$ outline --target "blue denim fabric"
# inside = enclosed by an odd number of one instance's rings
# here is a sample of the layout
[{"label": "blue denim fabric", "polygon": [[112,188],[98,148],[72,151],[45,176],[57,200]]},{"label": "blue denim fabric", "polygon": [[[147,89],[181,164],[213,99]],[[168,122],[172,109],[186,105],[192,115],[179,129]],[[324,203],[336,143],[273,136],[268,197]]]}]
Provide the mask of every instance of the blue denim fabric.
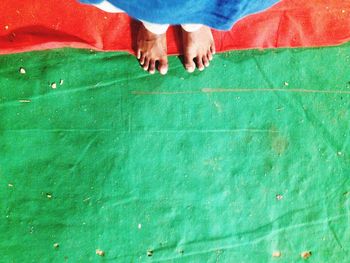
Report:
[{"label": "blue denim fabric", "polygon": [[[163,24],[180,24],[197,23],[204,24],[216,29],[223,30],[228,30],[240,19],[248,15],[262,11],[280,1],[281,0],[109,0],[113,5],[123,10],[132,17],[149,22]],[[94,4],[102,2],[102,0],[79,0],[81,3]]]}]

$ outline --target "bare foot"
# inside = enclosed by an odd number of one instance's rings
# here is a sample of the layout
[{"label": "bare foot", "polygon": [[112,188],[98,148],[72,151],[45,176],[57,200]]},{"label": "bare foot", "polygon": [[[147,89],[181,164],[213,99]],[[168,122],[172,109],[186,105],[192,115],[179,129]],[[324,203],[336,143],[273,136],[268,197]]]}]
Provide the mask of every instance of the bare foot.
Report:
[{"label": "bare foot", "polygon": [[137,57],[140,63],[144,70],[148,70],[150,74],[155,74],[156,66],[161,74],[166,74],[168,70],[167,49],[166,38],[166,34],[157,35],[149,31],[145,28],[143,24],[141,24],[138,32],[137,43]]},{"label": "bare foot", "polygon": [[186,70],[191,73],[195,70],[196,66],[201,72],[204,68],[209,66],[209,61],[213,60],[213,56],[215,53],[215,46],[212,34],[210,28],[206,26],[202,26],[201,28],[194,32],[188,32],[182,29],[183,33],[184,57],[184,62]]}]

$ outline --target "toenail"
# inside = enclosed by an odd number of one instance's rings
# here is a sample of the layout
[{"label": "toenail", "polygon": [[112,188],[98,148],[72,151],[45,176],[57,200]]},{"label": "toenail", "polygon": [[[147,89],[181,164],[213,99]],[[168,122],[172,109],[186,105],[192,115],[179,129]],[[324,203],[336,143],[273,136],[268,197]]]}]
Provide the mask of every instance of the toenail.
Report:
[{"label": "toenail", "polygon": [[190,73],[194,72],[195,68],[193,67],[189,67],[191,68],[186,68],[186,70]]},{"label": "toenail", "polygon": [[165,75],[166,74],[168,70],[166,69],[160,69],[160,73],[163,75]]},{"label": "toenail", "polygon": [[199,71],[203,71],[204,69],[204,67],[200,67],[199,69],[198,67]]}]

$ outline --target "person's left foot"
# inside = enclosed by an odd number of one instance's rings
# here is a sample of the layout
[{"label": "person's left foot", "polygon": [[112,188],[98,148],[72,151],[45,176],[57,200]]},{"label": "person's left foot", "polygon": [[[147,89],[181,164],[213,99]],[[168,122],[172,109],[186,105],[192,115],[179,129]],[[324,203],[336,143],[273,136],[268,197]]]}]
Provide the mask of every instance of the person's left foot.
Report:
[{"label": "person's left foot", "polygon": [[206,67],[208,67],[210,63],[209,63],[213,58],[214,53],[215,55],[215,46],[212,34],[210,28],[206,26],[202,26],[201,28],[194,32],[188,32],[182,29],[183,33],[184,58],[184,65],[187,71],[191,73],[195,70],[196,66],[201,72]]}]

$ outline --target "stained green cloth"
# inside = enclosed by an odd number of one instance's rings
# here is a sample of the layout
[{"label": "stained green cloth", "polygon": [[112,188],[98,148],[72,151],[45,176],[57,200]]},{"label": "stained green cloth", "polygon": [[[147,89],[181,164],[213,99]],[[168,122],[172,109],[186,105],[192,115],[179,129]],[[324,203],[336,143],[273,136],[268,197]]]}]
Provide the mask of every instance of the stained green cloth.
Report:
[{"label": "stained green cloth", "polygon": [[170,69],[167,76],[149,75],[139,68],[135,58],[123,53],[97,53],[84,50],[65,49],[0,56],[0,262],[247,262],[304,262],[301,253],[311,251],[308,262],[348,262],[350,239],[349,217],[350,213],[349,153],[350,45],[340,47],[231,52],[217,55],[209,68],[202,72],[187,74],[177,57],[170,57]]}]

